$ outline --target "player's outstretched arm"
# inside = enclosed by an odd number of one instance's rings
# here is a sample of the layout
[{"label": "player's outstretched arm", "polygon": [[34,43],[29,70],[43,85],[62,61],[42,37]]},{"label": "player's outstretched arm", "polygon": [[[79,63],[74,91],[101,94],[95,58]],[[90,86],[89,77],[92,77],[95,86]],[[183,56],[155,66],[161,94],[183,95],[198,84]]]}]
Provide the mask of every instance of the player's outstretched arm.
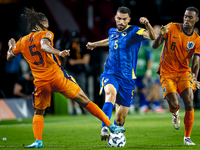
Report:
[{"label": "player's outstretched arm", "polygon": [[92,50],[97,47],[107,47],[109,44],[109,39],[108,38],[100,41],[94,42],[88,42],[86,46],[88,48],[86,49]]},{"label": "player's outstretched arm", "polygon": [[157,49],[162,43],[165,39],[163,36],[165,34],[169,31],[170,26],[166,27],[168,26],[161,26],[160,33],[157,37],[155,41],[154,41],[152,45],[153,49]]},{"label": "player's outstretched arm", "polygon": [[141,24],[144,24],[147,30],[148,31],[144,31],[143,33],[143,37],[146,39],[155,40],[156,39],[156,35],[153,28],[149,22],[149,20],[147,18],[143,17],[141,17],[139,21],[140,21]]},{"label": "player's outstretched arm", "polygon": [[10,61],[14,60],[14,58],[17,57],[13,55],[13,51],[12,53],[14,46],[15,48],[16,43],[15,39],[11,38],[8,43],[9,48],[7,52],[7,60]]},{"label": "player's outstretched arm", "polygon": [[50,54],[54,54],[62,57],[65,57],[70,55],[70,50],[66,50],[60,51],[54,48],[50,45],[50,41],[46,40],[47,39],[42,39],[40,43],[41,43],[41,50],[45,52]]}]

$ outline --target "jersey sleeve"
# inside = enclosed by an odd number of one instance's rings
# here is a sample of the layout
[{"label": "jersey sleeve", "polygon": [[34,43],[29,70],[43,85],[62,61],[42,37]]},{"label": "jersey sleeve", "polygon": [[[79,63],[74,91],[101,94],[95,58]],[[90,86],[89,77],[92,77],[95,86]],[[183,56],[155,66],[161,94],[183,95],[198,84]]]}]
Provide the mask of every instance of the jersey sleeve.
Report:
[{"label": "jersey sleeve", "polygon": [[17,42],[14,48],[13,47],[12,55],[15,56],[19,55],[21,52],[21,48],[22,50],[21,46],[24,44],[22,42],[21,44],[22,38],[20,38]]},{"label": "jersey sleeve", "polygon": [[45,31],[42,36],[42,39],[41,40],[45,39],[49,41],[50,41],[51,45],[53,45],[54,34],[50,31]]},{"label": "jersey sleeve", "polygon": [[146,29],[138,27],[135,26],[135,29],[133,29],[135,32],[135,34],[133,35],[135,39],[139,42],[143,41],[144,40],[145,40],[143,36],[143,32],[147,30]]},{"label": "jersey sleeve", "polygon": [[198,55],[200,58],[200,37],[196,44],[196,49],[195,47],[194,55]]}]

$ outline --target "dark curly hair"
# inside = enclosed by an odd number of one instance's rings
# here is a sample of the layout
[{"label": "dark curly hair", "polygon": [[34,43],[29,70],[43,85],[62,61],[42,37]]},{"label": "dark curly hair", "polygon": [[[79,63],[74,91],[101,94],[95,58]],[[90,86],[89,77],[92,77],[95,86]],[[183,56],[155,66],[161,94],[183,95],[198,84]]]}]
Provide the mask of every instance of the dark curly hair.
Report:
[{"label": "dark curly hair", "polygon": [[27,8],[25,8],[25,14],[21,14],[21,16],[23,19],[27,19],[27,31],[30,32],[34,29],[37,31],[38,30],[36,26],[38,25],[40,27],[44,30],[46,29],[42,24],[42,22],[47,21],[48,21],[46,17],[43,13],[39,12],[34,12],[36,11],[32,8],[33,9]]}]

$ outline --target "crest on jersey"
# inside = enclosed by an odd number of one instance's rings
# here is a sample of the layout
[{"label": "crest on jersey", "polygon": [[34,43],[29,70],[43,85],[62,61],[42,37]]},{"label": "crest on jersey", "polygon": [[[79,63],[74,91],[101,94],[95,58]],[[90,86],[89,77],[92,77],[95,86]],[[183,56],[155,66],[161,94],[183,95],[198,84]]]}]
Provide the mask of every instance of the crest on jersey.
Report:
[{"label": "crest on jersey", "polygon": [[122,36],[126,36],[127,34],[127,32],[123,32],[122,35]]},{"label": "crest on jersey", "polygon": [[51,38],[52,36],[48,31],[46,35],[46,36]]},{"label": "crest on jersey", "polygon": [[185,50],[188,50],[193,49],[195,44],[193,42],[189,41],[187,45],[187,49]]}]

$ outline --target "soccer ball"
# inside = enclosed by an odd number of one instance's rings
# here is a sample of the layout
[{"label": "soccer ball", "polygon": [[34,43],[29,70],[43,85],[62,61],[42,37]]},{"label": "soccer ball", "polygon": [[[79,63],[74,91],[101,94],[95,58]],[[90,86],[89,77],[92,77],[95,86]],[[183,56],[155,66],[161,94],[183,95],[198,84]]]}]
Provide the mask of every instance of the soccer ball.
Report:
[{"label": "soccer ball", "polygon": [[126,142],[126,139],[124,135],[122,134],[124,133],[120,133],[114,134],[110,133],[110,134],[107,141],[109,147],[124,147]]}]

